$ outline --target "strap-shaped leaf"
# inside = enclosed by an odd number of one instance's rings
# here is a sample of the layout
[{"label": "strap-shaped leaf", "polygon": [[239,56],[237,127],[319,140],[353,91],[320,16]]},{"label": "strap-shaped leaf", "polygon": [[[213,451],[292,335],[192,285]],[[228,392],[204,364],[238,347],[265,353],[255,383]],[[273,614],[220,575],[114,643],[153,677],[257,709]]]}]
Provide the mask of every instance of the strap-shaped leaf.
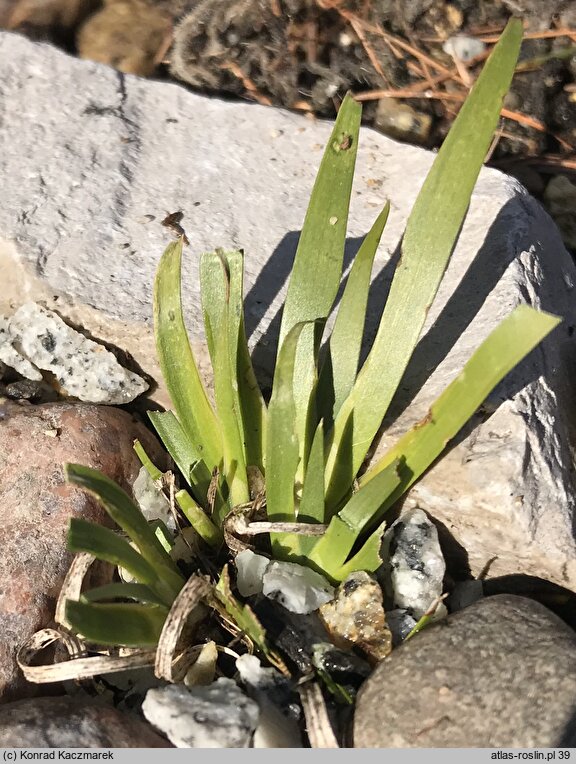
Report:
[{"label": "strap-shaped leaf", "polygon": [[184,580],[175,564],[162,546],[140,510],[123,490],[116,483],[100,472],[84,466],[73,464],[65,464],[65,473],[68,480],[75,485],[87,490],[99,500],[110,516],[128,535],[149,565],[154,569],[173,599],[183,586]]},{"label": "strap-shaped leaf", "polygon": [[230,339],[231,363],[235,369],[239,407],[239,422],[244,445],[246,465],[258,467],[262,472],[264,468],[266,421],[266,406],[254,372],[246,338],[244,321],[243,298],[244,259],[242,251],[233,251],[226,254],[230,278]]},{"label": "strap-shaped leaf", "polygon": [[[373,263],[390,210],[390,205],[388,201],[365,238],[356,255],[342,296],[333,330],[328,343],[326,355],[319,378],[317,398],[318,406],[331,423],[350,393],[356,380],[364,331],[372,268]],[[331,411],[324,410],[326,403],[331,404]]]},{"label": "strap-shaped leaf", "polygon": [[185,516],[201,538],[211,547],[218,548],[223,544],[223,534],[219,527],[215,525],[207,514],[202,510],[185,490],[180,490],[175,495],[176,502]]},{"label": "strap-shaped leaf", "polygon": [[211,480],[211,473],[202,459],[201,452],[195,449],[192,443],[179,422],[172,412],[153,412],[149,411],[148,415],[158,435],[182,474],[192,489],[195,496],[202,506],[206,506],[207,495]]},{"label": "strap-shaped leaf", "polygon": [[499,324],[475,352],[462,371],[432,405],[425,419],[413,428],[371,468],[367,471],[360,481],[361,485],[367,485],[393,462],[400,460],[401,485],[387,498],[384,509],[392,505],[424,472],[444,450],[446,446],[470,418],[492,390],[562,319],[547,313],[537,311],[526,305],[520,305]]},{"label": "strap-shaped leaf", "polygon": [[82,593],[81,600],[85,602],[95,602],[112,600],[117,599],[132,599],[144,603],[165,606],[165,602],[153,592],[151,588],[142,584],[132,583],[114,583],[98,587]]},{"label": "strap-shaped leaf", "polygon": [[322,420],[318,425],[312,445],[306,469],[302,491],[302,496],[298,512],[298,521],[324,523],[324,431]]},{"label": "strap-shaped leaf", "polygon": [[382,508],[387,505],[387,498],[396,491],[400,483],[400,476],[398,472],[398,462],[392,462],[371,481],[354,493],[341,511],[332,519],[324,536],[318,541],[309,555],[310,561],[333,580],[342,580],[341,571],[350,553],[366,527],[379,521],[382,514]]},{"label": "strap-shaped leaf", "polygon": [[[305,474],[301,498],[297,514],[298,523],[324,523],[324,431],[322,420],[318,425],[312,444]],[[281,539],[282,547],[288,557],[294,560],[300,560],[309,556],[311,550],[318,542],[318,537],[286,533],[288,534],[275,534],[276,539]]]},{"label": "strap-shaped leaf", "polygon": [[[221,425],[223,464],[223,472],[230,494],[230,506],[246,503],[249,499],[249,495],[237,378],[237,360],[239,316],[235,311],[242,311],[241,293],[238,288],[238,278],[232,283],[227,256],[221,251],[202,255],[200,269],[201,291],[206,338],[213,368],[216,408]],[[227,511],[223,507],[222,514]]]},{"label": "strap-shaped leaf", "polygon": [[137,438],[134,442],[133,447],[142,465],[146,470],[151,479],[156,482],[162,479],[162,472],[154,464],[146,452],[141,443]]},{"label": "strap-shaped leaf", "polygon": [[158,641],[169,609],[153,605],[113,603],[108,604],[79,602],[68,600],[66,604],[66,619],[73,629],[87,640],[98,644],[133,647],[155,646]]},{"label": "strap-shaped leaf", "polygon": [[358,471],[377,432],[417,343],[427,314],[447,265],[467,210],[472,191],[489,147],[498,120],[503,98],[510,84],[522,39],[522,23],[518,20],[511,20],[492,53],[447,136],[421,189],[408,221],[401,249],[401,259],[396,270],[374,345],[359,375],[353,390],[342,406],[336,419],[327,462],[328,503],[335,505],[348,489],[347,478],[338,468],[342,438],[347,428],[352,428],[352,466],[354,475]]},{"label": "strap-shaped leaf", "polygon": [[173,599],[153,566],[135,549],[124,539],[112,530],[78,518],[71,518],[67,541],[67,548],[75,553],[86,552],[91,554],[96,558],[124,568],[141,583],[145,584],[155,591],[161,598],[163,604],[170,605]]},{"label": "strap-shaped leaf", "polygon": [[190,345],[184,322],[181,301],[181,275],[182,239],[167,246],[159,264],[154,285],[154,324],[158,359],[162,374],[180,423],[190,439],[195,452],[200,453],[209,470],[220,465],[222,455],[220,427],[206,395]]},{"label": "strap-shaped leaf", "polygon": [[301,455],[306,457],[310,445],[307,441],[307,419],[311,395],[316,379],[316,361],[324,323],[333,306],[341,280],[351,189],[357,151],[361,112],[361,107],[348,95],[343,101],[317,175],[300,237],[283,310],[279,347],[295,325],[303,322],[321,320],[303,329],[297,355],[298,374],[294,383],[294,398],[296,403],[298,435]]},{"label": "strap-shaped leaf", "polygon": [[380,551],[382,543],[382,538],[387,524],[383,521],[378,528],[373,532],[362,546],[360,550],[337,571],[336,581],[343,581],[352,573],[358,571],[375,572],[382,565],[382,559],[380,555]]},{"label": "strap-shaped leaf", "polygon": [[[296,411],[293,388],[296,351],[301,333],[306,324],[295,325],[289,332],[280,349],[274,375],[272,395],[269,406],[267,420],[266,490],[267,512],[270,521],[295,521],[295,477],[299,459],[298,437],[296,431]],[[272,543],[276,553],[281,554],[281,543],[280,538]]]}]

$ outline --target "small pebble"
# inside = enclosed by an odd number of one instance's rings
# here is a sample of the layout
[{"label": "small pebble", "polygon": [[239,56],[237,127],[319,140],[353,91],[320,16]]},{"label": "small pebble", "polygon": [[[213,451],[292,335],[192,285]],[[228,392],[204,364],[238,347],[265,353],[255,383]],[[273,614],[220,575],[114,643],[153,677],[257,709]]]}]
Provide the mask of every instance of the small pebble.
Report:
[{"label": "small pebble", "polygon": [[[386,593],[392,600],[394,608],[405,609],[417,620],[425,614],[436,599],[442,595],[443,581],[446,566],[440,547],[436,528],[421,509],[415,507],[403,515],[385,532],[382,547],[384,585]],[[442,618],[446,615],[446,607],[441,602],[436,611],[435,620]]]},{"label": "small pebble", "polygon": [[146,719],[164,734],[178,748],[244,748],[249,746],[254,732],[258,726],[259,714],[258,704],[243,693],[232,679],[221,678],[207,687],[195,686],[188,689],[182,685],[170,685],[166,687],[150,689],[141,708]]},{"label": "small pebble", "polygon": [[333,599],[335,590],[323,576],[307,567],[288,562],[272,561],[268,566],[263,577],[263,594],[269,598],[274,600],[292,612],[300,614],[307,614],[316,610],[322,605]]},{"label": "small pebble", "polygon": [[476,38],[465,35],[457,35],[449,38],[444,44],[443,47],[444,52],[456,59],[465,63],[470,61],[481,55],[485,51],[486,47],[485,43]]}]

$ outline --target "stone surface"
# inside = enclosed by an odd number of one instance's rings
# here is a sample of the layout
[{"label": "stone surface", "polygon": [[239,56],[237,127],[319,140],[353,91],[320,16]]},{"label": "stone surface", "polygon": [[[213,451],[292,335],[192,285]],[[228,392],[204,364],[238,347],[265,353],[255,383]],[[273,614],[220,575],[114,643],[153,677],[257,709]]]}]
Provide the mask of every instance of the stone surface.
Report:
[{"label": "stone surface", "polygon": [[325,577],[310,568],[294,563],[272,560],[267,567],[262,578],[263,587],[262,591],[265,596],[277,602],[290,611],[297,614],[307,614],[316,610],[322,605],[330,601],[334,597],[335,589],[329,583]]},{"label": "stone surface", "polygon": [[236,556],[237,579],[236,583],[239,591],[244,597],[262,593],[271,600],[275,600],[288,610],[297,614],[307,614],[316,610],[322,605],[332,599],[335,591],[325,577],[307,567],[295,563],[271,560],[246,548]]},{"label": "stone surface", "polygon": [[456,747],[494,747],[519,748],[573,746],[576,739],[574,700],[576,696],[576,633],[549,610],[533,600],[509,595],[498,595],[483,599],[440,624],[431,626],[397,649],[375,669],[358,695],[354,724],[354,746],[359,747],[427,748]]},{"label": "stone surface", "polygon": [[77,698],[60,697],[25,700],[0,706],[0,748],[171,748],[170,743],[158,734],[147,724],[135,716],[121,712],[108,706],[87,705]]},{"label": "stone surface", "polygon": [[[382,576],[385,590],[394,608],[406,610],[417,620],[423,616],[443,593],[443,581],[446,568],[438,540],[437,530],[422,510],[414,508],[395,521],[384,535],[381,554],[384,561]],[[436,613],[437,617],[443,617],[446,613],[445,605],[439,604]]]},{"label": "stone surface", "polygon": [[0,527],[0,581],[0,695],[5,701],[36,693],[38,688],[25,682],[15,664],[15,654],[22,642],[35,631],[49,625],[53,618],[56,599],[71,559],[64,546],[70,517],[78,517],[99,522],[109,522],[107,514],[84,492],[66,483],[63,472],[63,462],[77,462],[102,470],[127,490],[138,473],[139,462],[132,449],[133,438],[139,437],[150,455],[161,463],[159,446],[149,431],[125,412],[107,407],[65,403],[34,406],[5,402],[0,405],[0,505],[2,509],[2,523]]},{"label": "stone surface", "polygon": [[[9,318],[7,330],[0,327],[4,344],[0,349],[0,356],[6,365],[10,365],[11,354],[21,355],[14,368],[29,379],[34,380],[43,379],[39,370],[46,371],[54,378],[56,387],[62,395],[90,403],[120,405],[129,403],[148,389],[147,383],[138,375],[123,368],[111,352],[68,325],[55,312],[46,309],[33,302],[26,302]],[[28,371],[21,367],[27,363],[33,367]]]},{"label": "stone surface", "polygon": [[375,663],[387,656],[391,652],[392,642],[391,634],[386,622],[386,618],[383,606],[383,592],[378,582],[363,570],[350,575],[338,588],[334,599],[320,608],[319,614],[335,645],[349,649],[355,646]]},{"label": "stone surface", "polygon": [[259,704],[259,721],[253,737],[252,748],[302,748],[302,736],[299,728],[294,718],[289,718],[281,711],[289,704],[292,688],[292,684],[274,668],[268,667],[264,669],[256,655],[244,654],[236,659],[236,667],[241,681],[247,689],[249,695]]},{"label": "stone surface", "polygon": [[[39,290],[66,315],[74,310],[94,336],[125,346],[144,369],[158,379],[150,330],[153,273],[169,233],[159,224],[166,214],[181,209],[191,246],[188,250],[184,290],[188,320],[203,371],[208,357],[202,346],[198,283],[198,253],[217,246],[246,250],[247,326],[257,369],[265,381],[270,368],[283,292],[310,190],[331,125],[273,109],[202,98],[171,84],[138,80],[93,63],[74,60],[53,49],[4,33],[0,38],[0,100],[3,109],[0,136],[0,168],[5,185],[0,211],[1,273],[10,264],[0,302],[15,302]],[[494,327],[520,301],[563,315],[564,323],[504,382],[446,456],[413,488],[405,507],[419,505],[443,525],[442,543],[453,536],[453,549],[466,551],[461,563],[476,575],[492,560],[489,575],[526,572],[576,589],[575,491],[570,444],[576,426],[573,388],[576,335],[575,269],[550,218],[514,181],[493,170],[482,171],[459,242],[436,301],[430,310],[426,331],[388,418],[380,452],[427,414],[430,404]],[[349,253],[353,252],[389,195],[393,206],[377,260],[366,335],[373,337],[379,308],[391,274],[390,259],[433,155],[364,129],[361,137],[349,230]]]},{"label": "stone surface", "polygon": [[237,574],[236,579],[236,585],[240,594],[245,597],[261,593],[263,588],[263,576],[270,563],[270,559],[262,555],[257,554],[249,549],[245,549],[236,555],[235,562]]},{"label": "stone surface", "polygon": [[243,748],[249,746],[253,734],[258,724],[259,712],[257,703],[243,694],[232,679],[221,678],[207,687],[193,687],[188,689],[180,685],[172,685],[162,688],[153,689],[148,692],[142,708],[145,716],[155,727],[162,731],[177,748]]}]

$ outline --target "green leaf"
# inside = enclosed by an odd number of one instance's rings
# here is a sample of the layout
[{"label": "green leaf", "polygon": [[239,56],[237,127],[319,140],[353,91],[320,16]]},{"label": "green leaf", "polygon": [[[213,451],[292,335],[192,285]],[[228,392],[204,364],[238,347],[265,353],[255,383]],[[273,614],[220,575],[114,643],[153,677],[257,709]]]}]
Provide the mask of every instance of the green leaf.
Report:
[{"label": "green leaf", "polygon": [[[238,363],[237,359],[239,319],[234,310],[242,310],[238,284],[232,284],[227,256],[219,251],[202,255],[200,266],[201,293],[206,337],[213,368],[216,409],[221,426],[223,461],[222,471],[230,492],[230,507],[249,502],[249,493],[245,459],[240,406],[238,395],[238,384],[236,375]],[[217,518],[219,522],[223,521],[227,509],[223,507]]]},{"label": "green leaf", "polygon": [[[325,534],[316,544],[309,554],[309,561],[333,580],[344,580],[343,571],[347,559],[358,539],[367,526],[378,521],[382,513],[382,507],[386,505],[387,498],[396,490],[400,483],[397,461],[393,461],[372,480],[353,494],[345,506],[331,521]],[[370,554],[370,544],[364,551],[364,555]],[[372,570],[372,568],[363,567],[357,569]]]},{"label": "green leaf", "polygon": [[161,598],[164,604],[170,605],[173,599],[169,592],[164,585],[155,568],[136,550],[125,540],[112,530],[78,518],[71,518],[67,542],[68,549],[76,553],[87,552],[99,559],[124,568],[141,583],[145,584],[155,591]]},{"label": "green leaf", "polygon": [[448,134],[421,189],[408,221],[401,249],[401,258],[396,270],[374,345],[352,391],[337,414],[327,460],[328,504],[335,505],[349,488],[348,472],[340,470],[341,443],[347,428],[352,428],[352,437],[347,439],[346,448],[352,446],[352,473],[357,473],[378,430],[419,338],[427,314],[447,265],[467,210],[472,191],[489,147],[498,120],[503,98],[510,84],[522,39],[522,23],[518,20],[511,20],[493,51]]},{"label": "green leaf", "polygon": [[537,311],[526,305],[520,305],[498,325],[476,351],[455,380],[448,386],[431,407],[426,417],[412,429],[372,467],[360,479],[361,486],[367,485],[392,463],[399,460],[401,481],[397,489],[387,498],[383,511],[390,506],[417,480],[442,452],[493,389],[562,319],[547,313]]},{"label": "green leaf", "polygon": [[107,585],[101,586],[82,593],[81,600],[85,602],[94,602],[117,599],[132,599],[142,603],[155,604],[163,607],[167,604],[148,587],[142,584],[134,583],[112,583]]},{"label": "green leaf", "polygon": [[169,554],[175,543],[174,539],[174,535],[168,528],[166,523],[158,518],[149,522],[149,526],[153,531],[156,537],[166,552]]},{"label": "green leaf", "polygon": [[352,389],[356,379],[364,330],[373,261],[389,214],[390,204],[388,201],[369,232],[355,257],[340,304],[336,320],[328,344],[326,357],[320,375],[317,398],[321,407],[321,401],[329,402],[333,400],[331,411],[321,410],[331,423]]},{"label": "green leaf", "polygon": [[358,571],[375,572],[382,565],[382,559],[380,555],[383,534],[386,528],[386,523],[382,522],[380,526],[371,534],[360,550],[341,567],[338,572],[336,578],[337,581],[343,581],[352,573]]},{"label": "green leaf", "polygon": [[[324,433],[322,420],[318,425],[313,441],[307,466],[302,491],[302,496],[297,514],[298,522],[307,523],[324,523]],[[318,537],[295,534],[275,534],[274,537],[292,560],[297,561],[308,557],[312,549],[318,542]]]},{"label": "green leaf", "polygon": [[217,549],[223,544],[223,534],[219,527],[215,525],[207,514],[202,510],[185,490],[180,490],[175,495],[175,499],[184,515],[201,538],[210,546]]},{"label": "green leaf", "polygon": [[306,469],[298,515],[298,522],[311,522],[324,523],[324,431],[322,420],[316,430]]},{"label": "green leaf", "polygon": [[194,495],[201,504],[205,507],[208,489],[211,481],[211,472],[202,460],[201,452],[196,450],[177,419],[172,412],[154,412],[149,411],[148,415],[158,435],[185,479],[192,488]]},{"label": "green leaf", "polygon": [[152,605],[111,603],[105,604],[84,603],[68,600],[66,604],[66,618],[74,630],[88,640],[97,644],[118,646],[137,647],[155,646],[158,642],[164,622],[168,613],[168,609]]},{"label": "green leaf", "polygon": [[301,456],[306,458],[308,450],[306,439],[308,410],[316,373],[315,366],[324,323],[333,306],[341,280],[351,188],[357,151],[361,112],[361,106],[347,94],[341,106],[317,175],[300,237],[283,310],[279,344],[279,348],[294,326],[303,322],[322,320],[303,329],[296,362],[298,374],[294,382],[294,395],[297,413],[297,427]]},{"label": "green leaf", "polygon": [[246,465],[258,467],[262,472],[264,468],[266,421],[266,406],[254,372],[246,338],[244,322],[243,297],[244,258],[241,251],[226,253],[230,277],[230,347],[232,355],[232,363],[235,364],[238,402],[239,406],[239,421],[243,439]]},{"label": "green leaf", "polygon": [[285,672],[285,666],[281,659],[269,646],[266,639],[266,632],[249,606],[241,604],[233,595],[231,590],[228,566],[224,566],[217,585],[214,590],[215,595],[237,627],[248,636],[255,646],[267,659],[274,666]]},{"label": "green leaf", "polygon": [[[267,421],[266,487],[267,515],[271,521],[294,521],[296,516],[295,507],[295,477],[299,459],[298,438],[296,432],[296,410],[293,391],[295,360],[298,341],[305,324],[298,324],[291,329],[280,349],[274,376],[272,395],[269,406]],[[283,553],[280,538],[276,541],[272,540],[275,556],[279,556]]]},{"label": "green leaf", "polygon": [[112,519],[123,529],[138,548],[142,556],[155,571],[169,597],[174,599],[184,584],[184,580],[175,564],[162,546],[140,510],[123,490],[116,483],[100,472],[81,465],[65,464],[65,473],[69,482],[86,490],[98,498]]},{"label": "green leaf", "polygon": [[153,463],[147,454],[139,440],[134,441],[133,447],[142,465],[146,470],[151,478],[154,482],[162,480],[162,473]]},{"label": "green leaf", "polygon": [[158,358],[163,377],[178,418],[196,453],[200,453],[210,472],[219,465],[222,457],[221,435],[219,424],[206,395],[190,345],[183,317],[181,301],[181,273],[182,239],[167,246],[160,262],[155,280],[154,297],[154,323]]}]

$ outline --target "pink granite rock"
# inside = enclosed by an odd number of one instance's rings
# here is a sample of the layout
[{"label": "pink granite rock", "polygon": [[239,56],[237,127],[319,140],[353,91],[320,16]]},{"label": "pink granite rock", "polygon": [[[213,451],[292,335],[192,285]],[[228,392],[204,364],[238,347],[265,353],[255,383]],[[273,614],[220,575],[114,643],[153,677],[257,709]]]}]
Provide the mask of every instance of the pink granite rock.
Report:
[{"label": "pink granite rock", "polygon": [[139,463],[132,449],[133,440],[138,437],[152,456],[160,458],[160,447],[148,430],[123,410],[80,404],[58,403],[35,406],[7,402],[0,405],[0,504],[2,515],[0,528],[0,698],[10,700],[34,694],[38,690],[24,680],[15,662],[17,647],[35,631],[48,625],[53,618],[56,599],[71,559],[64,546],[70,517],[77,517],[98,522],[109,522],[106,513],[93,498],[65,482],[63,468],[64,462],[75,462],[99,469],[128,489],[138,473]]}]

